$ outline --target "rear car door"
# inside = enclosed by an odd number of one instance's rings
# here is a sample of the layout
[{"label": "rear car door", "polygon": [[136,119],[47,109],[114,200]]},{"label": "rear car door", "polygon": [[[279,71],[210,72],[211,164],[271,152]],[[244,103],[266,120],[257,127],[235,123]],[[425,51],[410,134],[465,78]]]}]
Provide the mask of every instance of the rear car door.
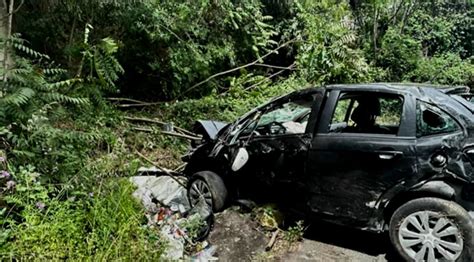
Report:
[{"label": "rear car door", "polygon": [[[339,90],[332,90],[329,94],[322,113],[317,132],[314,137],[308,154],[306,179],[309,196],[309,207],[311,211],[320,215],[330,215],[331,219],[343,223],[358,221],[361,226],[366,225],[374,211],[380,203],[381,197],[384,193],[408,177],[416,173],[415,125],[414,100],[411,96],[404,94],[377,92],[359,92]],[[364,114],[375,114],[375,116],[364,118]],[[375,121],[368,126],[364,122]],[[369,107],[365,101],[372,101]]]}]

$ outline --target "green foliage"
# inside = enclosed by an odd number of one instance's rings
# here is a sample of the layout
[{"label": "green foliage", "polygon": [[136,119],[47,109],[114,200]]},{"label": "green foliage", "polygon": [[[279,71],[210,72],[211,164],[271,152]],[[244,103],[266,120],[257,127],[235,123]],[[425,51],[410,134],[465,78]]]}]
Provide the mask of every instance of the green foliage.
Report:
[{"label": "green foliage", "polygon": [[243,91],[245,81],[239,81],[239,79],[235,79],[236,85],[224,95],[216,94],[197,99],[180,101],[175,103],[163,105],[156,113],[161,119],[169,121],[186,128],[192,128],[192,126],[197,119],[209,119],[227,122],[233,121],[246,112],[261,104],[266,102],[275,97],[300,89],[309,87],[308,83],[303,79],[290,77],[288,79],[278,82],[271,86],[263,85],[250,91]]},{"label": "green foliage", "polygon": [[474,86],[474,64],[471,57],[470,61],[461,59],[458,54],[452,53],[446,53],[441,55],[437,55],[432,57],[425,57],[419,60],[417,68],[405,75],[405,80],[416,82],[427,82],[436,84],[453,85],[465,85]]},{"label": "green foliage", "polygon": [[[105,36],[111,36],[122,41],[118,56],[127,73],[122,82],[122,92],[135,96],[140,95],[147,98],[150,94],[163,99],[172,99],[191,86],[215,73],[249,61],[258,57],[276,43],[272,38],[276,33],[270,23],[272,17],[262,14],[263,4],[258,0],[233,1],[229,0],[219,1],[202,0],[196,1],[172,1],[155,0],[151,1],[79,1],[72,6],[68,1],[60,1],[41,4],[27,3],[18,15],[20,29],[35,47],[39,47],[60,62],[69,63],[82,57],[80,52],[83,41],[78,35],[81,29],[79,25],[89,23],[95,26],[94,34],[90,34],[89,41],[95,41]],[[225,79],[219,79],[186,94],[190,96],[210,93],[214,90],[219,89],[226,83]],[[52,43],[45,47],[42,43],[45,38],[51,39]]]},{"label": "green foliage", "polygon": [[[60,200],[63,191],[56,192],[46,188],[40,181],[41,177],[31,166],[14,172],[13,176],[17,182],[14,195],[6,197],[6,202],[14,206],[7,212],[3,212],[0,217],[2,229],[8,229],[9,234],[6,239],[11,240],[0,246],[0,258],[5,259],[30,259],[49,260],[68,259],[77,260],[90,259],[94,260],[127,259],[158,259],[161,255],[163,244],[159,242],[159,237],[154,235],[141,226],[144,218],[140,205],[131,196],[134,189],[128,181],[100,181],[99,186],[91,194],[69,196],[66,200]],[[12,223],[11,218],[14,214],[22,217],[22,222],[18,224]]]},{"label": "green foliage", "polygon": [[321,1],[306,1],[305,4],[300,6],[300,11],[298,15],[304,25],[303,36],[304,41],[300,46],[299,53],[297,57],[298,65],[302,71],[302,75],[309,81],[316,84],[337,83],[349,83],[370,80],[367,78],[369,69],[361,52],[356,46],[356,33],[353,27],[348,5],[340,1],[328,0]]},{"label": "green foliage", "polygon": [[304,221],[300,220],[301,221],[297,221],[295,225],[288,228],[284,235],[284,239],[289,242],[292,243],[302,240],[303,238],[304,233],[306,229],[304,226]]},{"label": "green foliage", "polygon": [[[120,92],[121,96],[173,102],[138,112],[190,129],[196,119],[214,119],[231,122],[244,113],[276,96],[312,85],[376,81],[411,81],[474,86],[473,49],[473,7],[469,1],[374,0],[354,1],[323,0],[319,1],[225,0],[170,1],[158,0],[134,1],[26,1],[15,15],[15,30],[22,33],[0,43],[7,46],[14,61],[7,70],[1,69],[0,96],[0,156],[7,156],[9,161],[0,168],[11,173],[13,179],[0,178],[0,259],[23,260],[29,259],[52,260],[158,260],[163,247],[159,236],[140,226],[144,223],[141,209],[130,196],[133,190],[127,182],[116,178],[135,173],[141,162],[134,154],[137,149],[161,165],[172,167],[179,165],[179,156],[188,146],[180,140],[162,136],[155,132],[150,135],[134,131],[122,118],[122,114],[108,104],[103,96]],[[260,209],[262,222],[276,228],[277,220],[273,208]],[[290,242],[301,238],[304,228],[300,222],[284,235]],[[253,61],[259,62],[227,74],[218,74]],[[288,45],[261,60],[269,51],[288,41]],[[192,235],[200,223],[196,221],[188,226]],[[388,111],[395,111],[395,105],[387,105]],[[392,116],[383,121],[396,121]],[[203,85],[194,85],[209,78]],[[281,68],[294,65],[290,70]]]},{"label": "green foliage", "polygon": [[382,40],[382,47],[379,54],[378,61],[378,66],[384,68],[388,71],[387,78],[391,81],[398,81],[402,80],[404,75],[416,69],[418,63],[422,56],[421,49],[421,44],[416,40],[408,36],[399,34],[394,27],[387,31]]}]

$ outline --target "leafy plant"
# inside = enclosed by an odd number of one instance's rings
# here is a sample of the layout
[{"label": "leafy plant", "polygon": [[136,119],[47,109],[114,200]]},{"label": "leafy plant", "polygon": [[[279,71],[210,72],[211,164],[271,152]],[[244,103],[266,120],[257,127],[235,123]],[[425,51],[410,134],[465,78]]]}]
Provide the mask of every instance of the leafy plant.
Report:
[{"label": "leafy plant", "polygon": [[304,226],[304,221],[300,220],[301,221],[297,221],[295,225],[288,228],[284,235],[284,239],[289,242],[292,243],[302,240],[303,238],[304,233],[306,229]]},{"label": "leafy plant", "polygon": [[304,42],[300,45],[297,57],[298,66],[301,70],[302,76],[310,82],[315,84],[340,83],[349,83],[370,80],[367,78],[369,69],[364,57],[356,45],[356,35],[351,18],[348,5],[339,1],[327,0],[313,2],[307,1],[300,5],[298,17],[304,24],[303,36]]}]

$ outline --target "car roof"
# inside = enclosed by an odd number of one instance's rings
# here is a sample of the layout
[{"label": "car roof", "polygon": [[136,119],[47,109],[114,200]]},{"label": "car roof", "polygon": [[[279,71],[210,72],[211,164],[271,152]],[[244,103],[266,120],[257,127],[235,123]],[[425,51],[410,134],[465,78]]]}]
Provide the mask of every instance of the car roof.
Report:
[{"label": "car roof", "polygon": [[423,83],[362,83],[360,84],[341,84],[327,85],[320,88],[311,88],[298,91],[294,93],[314,92],[317,90],[324,90],[359,91],[383,92],[395,94],[406,95],[406,94],[411,95],[419,100],[435,104],[457,115],[463,115],[468,116],[468,122],[472,123],[474,122],[472,109],[471,107],[465,108],[467,107],[453,97],[462,90],[468,91],[468,87],[458,86],[435,85]]},{"label": "car roof", "polygon": [[440,93],[432,91],[436,90],[443,93],[449,93],[453,90],[457,90],[462,89],[464,90],[468,87],[460,86],[456,86],[436,85],[421,83],[364,83],[360,84],[343,84],[327,85],[325,89],[336,90],[341,90],[364,91],[375,91],[395,93],[406,93],[411,94],[417,97],[424,97],[438,94]]}]

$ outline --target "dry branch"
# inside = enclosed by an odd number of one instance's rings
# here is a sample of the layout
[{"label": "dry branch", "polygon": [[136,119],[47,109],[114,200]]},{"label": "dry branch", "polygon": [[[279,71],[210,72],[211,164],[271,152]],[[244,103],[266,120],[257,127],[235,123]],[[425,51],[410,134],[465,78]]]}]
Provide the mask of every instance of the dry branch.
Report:
[{"label": "dry branch", "polygon": [[158,168],[167,175],[180,185],[184,187],[185,188],[187,188],[187,186],[181,181],[175,177],[176,174],[172,171],[165,168],[158,167],[157,163],[156,163],[148,158],[137,150],[135,150],[135,153],[147,162]]},{"label": "dry branch", "polygon": [[271,238],[269,242],[265,248],[265,251],[269,251],[271,250],[273,246],[276,241],[279,231],[279,229],[278,229],[274,231]]},{"label": "dry branch", "polygon": [[[127,117],[126,115],[125,119],[130,121],[145,122],[157,124],[163,126],[167,125],[167,123],[154,119],[147,118],[133,117]],[[198,137],[198,135],[181,127],[173,126],[174,129],[186,135]]]},{"label": "dry branch", "polygon": [[[190,140],[194,140],[197,141],[202,139],[201,137],[197,136],[192,136],[184,134],[174,132],[160,131],[159,132],[160,134],[169,135],[169,136],[173,136]],[[144,132],[149,133],[153,133],[154,130],[150,128],[140,127],[133,127],[132,129],[136,131]]]}]

